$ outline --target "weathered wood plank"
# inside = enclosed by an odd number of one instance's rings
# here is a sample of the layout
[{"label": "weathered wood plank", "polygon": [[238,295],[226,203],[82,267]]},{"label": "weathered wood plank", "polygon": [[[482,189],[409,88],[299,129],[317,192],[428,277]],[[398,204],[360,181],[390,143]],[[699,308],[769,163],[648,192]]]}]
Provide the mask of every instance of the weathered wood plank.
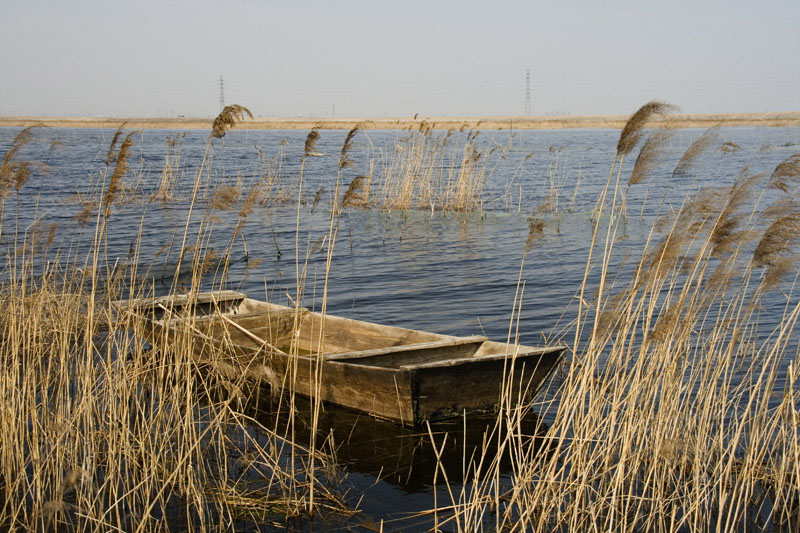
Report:
[{"label": "weathered wood plank", "polygon": [[299,336],[300,346],[305,350],[314,351],[318,350],[320,333],[321,329],[324,336],[324,349],[326,353],[341,353],[375,349],[388,347],[456,339],[456,337],[366,322],[329,315],[323,316],[318,313],[308,313],[303,322]]},{"label": "weathered wood plank", "polygon": [[521,391],[523,398],[530,398],[534,395],[560,359],[563,353],[563,348],[521,360],[515,360],[513,373],[509,364],[499,358],[479,358],[470,364],[436,365],[428,365],[411,371],[415,389],[415,421],[441,419],[459,415],[466,411],[485,411],[494,409],[500,401],[501,388],[505,384],[509,384],[511,398],[517,398]]},{"label": "weathered wood plank", "polygon": [[481,336],[472,336],[463,338],[384,348],[339,354],[328,356],[327,360],[333,362],[350,362],[358,364],[385,367],[405,368],[406,366],[451,359],[469,359],[488,338]]},{"label": "weathered wood plank", "polygon": [[[494,410],[504,386],[514,397],[521,391],[529,396],[535,393],[565,351],[563,346],[540,348],[488,341],[484,336],[456,337],[371,323],[316,313],[252,300],[232,290],[187,300],[186,308],[166,306],[156,299],[120,307],[144,311],[138,314],[149,326],[148,338],[156,345],[168,351],[172,343],[188,344],[198,359],[228,368],[249,378],[262,380],[279,390],[284,390],[403,423],[417,423],[460,415],[464,411]],[[187,315],[185,311],[198,311],[197,302],[205,302],[209,312],[203,316]],[[300,355],[285,353],[295,338]],[[149,309],[161,310],[165,317],[158,319]],[[226,313],[220,301],[232,302]],[[324,351],[323,357],[314,354],[321,344]],[[170,306],[184,300],[168,299]]]},{"label": "weathered wood plank", "polygon": [[434,361],[404,364],[400,367],[408,370],[441,367],[450,367],[474,364],[478,362],[491,362],[495,361],[500,362],[506,361],[510,364],[512,361],[516,364],[521,364],[526,361],[550,357],[554,353],[562,354],[565,349],[565,346],[546,347],[542,348],[516,347],[517,351],[514,353],[515,347],[512,345],[509,352],[504,352],[492,354],[475,355],[469,358],[453,358],[447,359],[441,358]]}]

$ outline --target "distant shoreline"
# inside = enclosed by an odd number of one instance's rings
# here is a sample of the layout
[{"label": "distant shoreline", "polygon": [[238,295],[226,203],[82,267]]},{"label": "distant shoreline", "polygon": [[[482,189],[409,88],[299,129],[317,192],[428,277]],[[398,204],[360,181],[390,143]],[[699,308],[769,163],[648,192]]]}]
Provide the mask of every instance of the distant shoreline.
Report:
[{"label": "distant shoreline", "polygon": [[[629,117],[622,115],[603,116],[469,117],[430,117],[378,118],[374,117],[350,118],[269,118],[257,117],[237,124],[235,129],[262,130],[309,130],[315,127],[322,129],[349,129],[360,123],[364,129],[418,129],[423,123],[435,129],[489,129],[550,130],[584,128],[604,128],[621,129]],[[143,118],[139,117],[123,118],[79,117],[7,117],[0,117],[0,127],[26,127],[36,125],[54,127],[118,129],[124,122],[126,128],[139,129],[168,129],[183,130],[210,129],[214,118]],[[775,113],[701,114],[675,114],[657,118],[653,123],[672,128],[705,128],[713,126],[748,126],[781,127],[800,125],[800,112]]]}]

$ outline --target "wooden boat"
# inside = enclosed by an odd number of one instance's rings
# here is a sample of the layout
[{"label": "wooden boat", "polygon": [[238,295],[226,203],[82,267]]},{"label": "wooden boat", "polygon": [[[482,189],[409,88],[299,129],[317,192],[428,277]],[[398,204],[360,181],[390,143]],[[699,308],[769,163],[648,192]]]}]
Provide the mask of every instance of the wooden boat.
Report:
[{"label": "wooden boat", "polygon": [[553,369],[565,351],[565,346],[534,347],[490,341],[484,336],[457,337],[360,321],[258,301],[233,290],[193,295],[119,301],[115,306],[118,313],[132,313],[144,327],[144,333],[153,345],[167,352],[175,343],[188,342],[197,358],[231,365],[248,377],[267,381],[274,389],[290,391],[405,424],[415,424],[458,416],[465,412],[486,412],[498,405],[504,386],[509,398],[531,397]]}]

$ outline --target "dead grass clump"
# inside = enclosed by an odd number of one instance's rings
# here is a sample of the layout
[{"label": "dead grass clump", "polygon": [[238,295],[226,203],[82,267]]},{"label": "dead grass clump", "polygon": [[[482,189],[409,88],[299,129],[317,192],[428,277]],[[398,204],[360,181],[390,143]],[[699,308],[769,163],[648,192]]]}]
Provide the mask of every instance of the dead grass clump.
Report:
[{"label": "dead grass clump", "polygon": [[491,171],[492,158],[504,157],[503,151],[495,148],[480,150],[475,140],[479,132],[469,131],[465,136],[453,135],[454,129],[444,134],[437,134],[428,123],[423,123],[392,147],[391,153],[384,155],[380,166],[378,187],[372,192],[373,204],[382,209],[410,209],[460,211],[472,211],[481,209],[484,203],[491,200],[484,197],[483,191],[487,176]]},{"label": "dead grass clump", "polygon": [[545,221],[540,218],[534,217],[530,217],[528,221],[529,225],[529,229],[524,248],[526,252],[532,250],[536,245],[540,243],[544,237],[544,232],[546,225]]},{"label": "dead grass clump", "polygon": [[[505,501],[484,489],[466,496],[466,491],[453,497],[453,507],[464,506],[451,518],[457,530],[480,529],[479,520],[502,508],[494,528],[521,531],[667,531],[796,530],[799,522],[800,476],[783,465],[800,450],[797,431],[798,373],[792,362],[797,354],[796,326],[800,313],[796,297],[789,297],[779,323],[765,331],[760,325],[763,293],[752,279],[748,259],[743,253],[759,226],[754,207],[763,178],[744,172],[731,187],[703,190],[657,230],[666,233],[643,250],[640,261],[620,288],[599,284],[592,306],[598,309],[580,318],[595,325],[573,345],[573,358],[550,406],[552,424],[547,433],[548,453],[529,454],[516,439],[503,444],[520,450]],[[763,234],[752,264],[775,266],[765,279],[792,271],[793,248],[800,239],[800,219],[791,212],[776,220]],[[598,261],[607,277],[614,235],[609,229],[602,257]],[[514,428],[514,413],[509,409],[498,423]],[[486,468],[484,486],[487,490],[498,471]]]},{"label": "dead grass clump", "polygon": [[220,185],[215,188],[211,195],[209,204],[212,209],[226,211],[232,209],[239,200],[241,196],[241,192],[239,187],[235,185]]},{"label": "dead grass clump", "polygon": [[[114,531],[206,528],[209,523],[231,523],[240,516],[240,502],[211,496],[217,488],[239,486],[258,499],[263,512],[257,518],[282,523],[290,516],[348,512],[333,480],[333,458],[297,440],[283,420],[295,416],[293,411],[268,428],[241,412],[245,403],[261,394],[245,381],[247,361],[236,361],[227,368],[197,359],[194,325],[188,322],[168,342],[154,343],[140,317],[114,309],[110,303],[119,297],[149,296],[150,287],[139,287],[139,241],[131,242],[128,256],[109,257],[109,234],[114,235],[116,219],[109,214],[122,199],[135,134],[119,131],[111,142],[105,172],[79,197],[80,221],[87,224],[99,207],[95,231],[75,232],[67,250],[45,251],[58,242],[56,225],[42,219],[18,229],[17,246],[9,246],[0,287],[0,416],[0,529]],[[212,226],[207,216],[189,230],[193,207],[205,175],[211,176],[206,149],[195,180],[183,238],[174,238],[175,249],[180,251],[170,292],[192,294],[203,283],[223,285],[229,265],[230,248],[218,251],[210,246]],[[243,194],[241,185],[214,187],[208,203],[228,210],[242,201],[232,238],[242,234],[244,219],[255,209],[269,185],[268,176],[253,183]],[[30,137],[27,131],[5,161],[4,175],[13,190],[20,166],[13,164]],[[229,362],[229,344],[223,342],[207,356]],[[171,241],[159,250],[175,262]],[[179,139],[170,139],[168,149],[179,147]],[[251,460],[234,463],[245,453]]]},{"label": "dead grass clump", "polygon": [[174,199],[174,193],[178,180],[181,159],[180,158],[181,149],[185,140],[186,132],[166,135],[165,160],[157,190],[154,194],[154,198],[163,202],[166,202]]}]

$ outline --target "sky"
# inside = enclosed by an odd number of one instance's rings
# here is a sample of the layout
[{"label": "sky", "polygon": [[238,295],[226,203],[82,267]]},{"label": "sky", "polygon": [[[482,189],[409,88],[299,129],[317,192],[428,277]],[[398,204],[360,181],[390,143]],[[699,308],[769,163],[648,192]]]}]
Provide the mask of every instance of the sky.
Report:
[{"label": "sky", "polygon": [[143,0],[121,2],[114,0],[0,0],[0,115],[127,116],[215,116],[219,110],[219,78],[223,76],[225,103],[245,105],[257,116],[304,117],[511,116],[525,113],[526,71],[530,70],[531,114],[629,114],[645,102],[657,99],[676,105],[685,113],[800,111],[800,1],[727,0],[723,2],[671,0],[539,1],[387,1]]}]

